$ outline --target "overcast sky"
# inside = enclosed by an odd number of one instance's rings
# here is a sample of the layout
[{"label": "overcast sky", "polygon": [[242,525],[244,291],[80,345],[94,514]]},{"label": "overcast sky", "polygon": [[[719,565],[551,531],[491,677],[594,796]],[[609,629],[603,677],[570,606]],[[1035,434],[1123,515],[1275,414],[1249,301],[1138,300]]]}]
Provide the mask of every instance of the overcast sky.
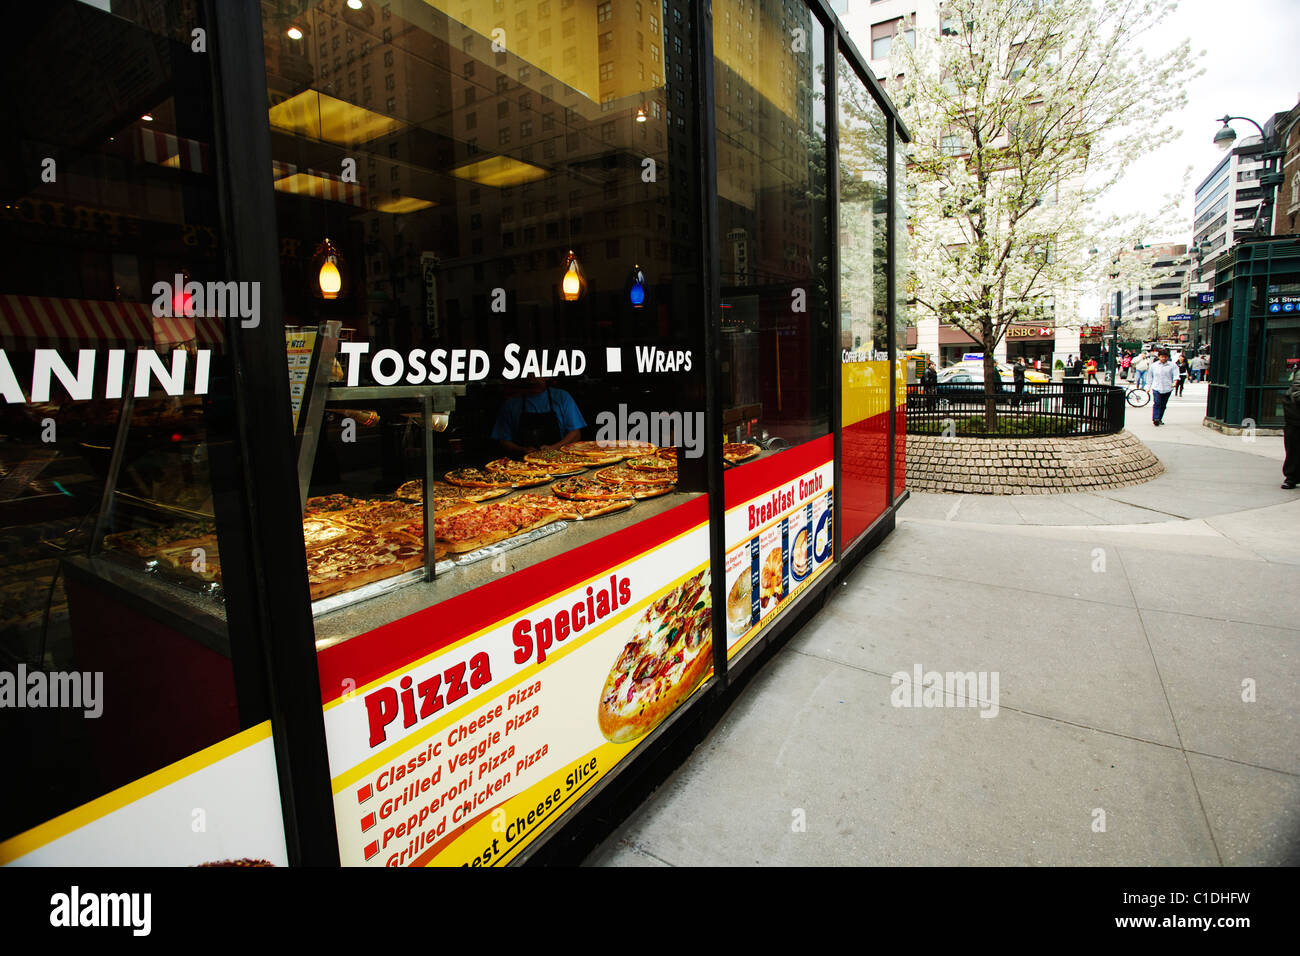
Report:
[{"label": "overcast sky", "polygon": [[[1179,139],[1135,163],[1104,204],[1113,209],[1142,209],[1155,197],[1153,212],[1162,204],[1158,199],[1178,187],[1188,166],[1192,170],[1174,234],[1147,236],[1148,242],[1190,242],[1193,201],[1192,191],[1214,168],[1224,155],[1211,143],[1219,124],[1214,119],[1227,114],[1248,116],[1263,125],[1271,115],[1294,106],[1300,93],[1300,65],[1296,57],[1300,26],[1300,0],[1181,0],[1177,11],[1165,21],[1162,39],[1150,38],[1146,49],[1152,57],[1188,37],[1193,52],[1206,51],[1200,62],[1206,72],[1190,84],[1187,109],[1170,120],[1181,133]],[[861,52],[870,50],[871,11],[868,0],[837,0],[833,4]],[[1256,133],[1250,123],[1234,123],[1239,139]]]}]

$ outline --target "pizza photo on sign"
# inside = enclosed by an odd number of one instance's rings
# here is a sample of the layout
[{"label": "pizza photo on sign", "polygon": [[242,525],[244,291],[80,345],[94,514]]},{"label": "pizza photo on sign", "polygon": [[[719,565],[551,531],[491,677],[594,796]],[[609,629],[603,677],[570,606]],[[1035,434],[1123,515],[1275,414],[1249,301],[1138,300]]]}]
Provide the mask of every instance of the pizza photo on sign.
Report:
[{"label": "pizza photo on sign", "polygon": [[628,743],[652,731],[687,698],[708,674],[712,665],[710,576],[708,569],[701,571],[650,604],[637,621],[632,639],[626,644],[611,669],[600,696],[597,715],[600,732],[612,743]]}]

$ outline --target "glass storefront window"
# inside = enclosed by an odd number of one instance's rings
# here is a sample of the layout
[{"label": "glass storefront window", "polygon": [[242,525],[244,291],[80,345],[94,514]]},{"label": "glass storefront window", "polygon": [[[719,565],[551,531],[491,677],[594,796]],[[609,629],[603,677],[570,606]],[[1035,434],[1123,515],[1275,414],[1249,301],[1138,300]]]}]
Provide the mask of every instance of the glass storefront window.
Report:
[{"label": "glass storefront window", "polygon": [[[225,349],[226,324],[257,307],[258,291],[225,281],[215,162],[211,60],[193,53],[194,10],[183,3],[97,5],[54,1],[10,11],[9,27],[30,42],[9,52],[2,69],[11,96],[2,174],[0,286],[0,594],[0,728],[9,785],[0,797],[0,862],[193,864],[215,860],[221,844],[286,862],[261,660],[246,631],[226,624],[247,615],[247,546],[233,457],[233,385]],[[211,748],[220,742],[232,753],[256,739],[259,757],[241,764],[248,803],[232,817]],[[192,803],[176,807],[188,771],[207,769],[209,823],[192,827]],[[141,820],[157,824],[143,836]]]},{"label": "glass storefront window", "polygon": [[[458,566],[459,552],[437,549],[437,579],[378,605],[317,618],[318,638],[329,644],[634,524],[704,490],[702,328],[699,311],[698,184],[692,183],[693,127],[684,114],[688,25],[674,20],[648,35],[631,5],[574,2],[558,32],[534,2],[510,17],[458,4],[414,4],[393,9],[386,42],[370,4],[355,12],[339,1],[314,4],[297,20],[305,39],[289,39],[274,4],[263,6],[286,328],[306,336],[337,322],[340,338],[329,401],[316,427],[317,442],[308,489],[310,515],[327,495],[345,495],[344,506],[399,498],[415,507],[389,511],[412,537],[421,535],[422,404],[427,398],[442,430],[432,436],[438,514],[512,486],[497,475],[493,489],[446,484],[447,479],[471,481],[484,466],[541,472],[537,482],[517,475],[513,492],[555,498],[546,475],[597,479],[563,447],[622,440],[680,449],[664,461],[669,494],[641,497],[627,512],[579,523],[494,561]],[[335,17],[352,31],[343,45],[395,93],[388,103],[369,102],[321,56],[314,38],[337,35]],[[322,264],[332,255],[337,263],[337,290],[322,294]],[[659,58],[668,66],[668,81],[646,82]],[[313,596],[324,597],[330,582],[313,579]]]},{"label": "glass storefront window", "polygon": [[[889,475],[890,350],[888,269],[889,264],[888,128],[885,115],[867,88],[842,55],[837,60],[839,144],[839,253],[842,401],[842,547],[846,547],[884,512],[890,500]],[[906,295],[900,283],[895,295]]]},{"label": "glass storefront window", "polygon": [[723,431],[728,442],[753,444],[775,452],[829,433],[831,332],[828,296],[824,29],[802,3],[778,10],[760,7],[756,17],[731,0],[715,7],[715,108],[722,310],[721,365]]}]

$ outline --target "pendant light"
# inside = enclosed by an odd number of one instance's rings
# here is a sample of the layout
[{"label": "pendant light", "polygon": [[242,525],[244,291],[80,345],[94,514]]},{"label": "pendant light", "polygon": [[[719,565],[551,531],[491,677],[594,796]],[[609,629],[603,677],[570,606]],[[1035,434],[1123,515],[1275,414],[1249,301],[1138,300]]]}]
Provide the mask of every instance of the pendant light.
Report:
[{"label": "pendant light", "polygon": [[646,280],[644,274],[638,265],[634,265],[632,272],[629,293],[629,301],[634,308],[639,309],[644,307],[647,293],[646,286]]},{"label": "pendant light", "polygon": [[564,275],[561,284],[562,297],[569,302],[577,301],[585,291],[586,282],[574,252],[570,250],[567,257]]},{"label": "pendant light", "polygon": [[338,298],[343,286],[343,276],[344,260],[331,240],[327,238],[317,246],[312,261],[312,266],[316,270],[315,281],[317,294],[322,298],[330,300]]}]

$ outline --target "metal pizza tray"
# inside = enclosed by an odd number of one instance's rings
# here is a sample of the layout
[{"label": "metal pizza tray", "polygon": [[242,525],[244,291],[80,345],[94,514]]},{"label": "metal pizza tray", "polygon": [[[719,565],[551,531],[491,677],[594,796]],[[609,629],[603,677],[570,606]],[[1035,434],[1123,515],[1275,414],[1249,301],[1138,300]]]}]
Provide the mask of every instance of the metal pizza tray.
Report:
[{"label": "metal pizza tray", "polygon": [[465,566],[496,557],[514,549],[528,544],[564,530],[569,522],[561,520],[501,541],[477,550],[460,555],[453,559],[455,566]]}]

